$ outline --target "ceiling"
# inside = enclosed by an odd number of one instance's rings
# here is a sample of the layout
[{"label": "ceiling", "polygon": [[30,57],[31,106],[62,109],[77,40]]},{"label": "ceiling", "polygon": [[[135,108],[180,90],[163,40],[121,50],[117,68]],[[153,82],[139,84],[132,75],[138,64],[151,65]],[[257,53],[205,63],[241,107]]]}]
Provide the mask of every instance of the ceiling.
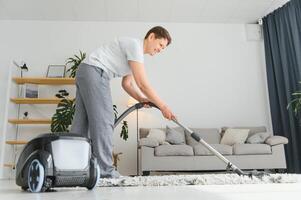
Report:
[{"label": "ceiling", "polygon": [[186,23],[255,23],[259,19],[286,3],[290,0],[0,0],[0,20],[60,20],[83,21],[124,21],[147,22],[163,22]]}]

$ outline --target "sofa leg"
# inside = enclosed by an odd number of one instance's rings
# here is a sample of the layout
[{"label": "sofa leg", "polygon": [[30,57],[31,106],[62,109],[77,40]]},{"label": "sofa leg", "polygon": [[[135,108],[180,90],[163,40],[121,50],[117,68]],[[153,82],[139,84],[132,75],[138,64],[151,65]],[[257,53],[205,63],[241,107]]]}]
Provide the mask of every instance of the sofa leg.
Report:
[{"label": "sofa leg", "polygon": [[278,173],[287,173],[287,169],[281,168],[282,169],[277,169],[275,170],[277,174]]},{"label": "sofa leg", "polygon": [[150,175],[150,171],[143,171],[142,174],[144,176],[149,176]]},{"label": "sofa leg", "polygon": [[276,170],[277,169],[265,169],[264,172],[269,173],[273,173],[271,174],[277,173]]},{"label": "sofa leg", "polygon": [[264,169],[263,171],[266,173],[276,173],[275,170],[276,169]]}]

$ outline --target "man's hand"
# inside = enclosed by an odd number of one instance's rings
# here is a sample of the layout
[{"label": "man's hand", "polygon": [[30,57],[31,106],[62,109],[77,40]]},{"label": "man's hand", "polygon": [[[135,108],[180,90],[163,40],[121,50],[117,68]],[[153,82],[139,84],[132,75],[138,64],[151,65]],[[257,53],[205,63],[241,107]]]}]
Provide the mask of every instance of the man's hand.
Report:
[{"label": "man's hand", "polygon": [[149,104],[146,104],[150,102],[150,100],[144,97],[141,97],[139,100],[140,103],[145,103],[144,106],[144,108],[150,108]]},{"label": "man's hand", "polygon": [[164,106],[161,108],[160,109],[164,117],[169,120],[177,120],[176,117],[169,108],[165,105],[166,106]]}]

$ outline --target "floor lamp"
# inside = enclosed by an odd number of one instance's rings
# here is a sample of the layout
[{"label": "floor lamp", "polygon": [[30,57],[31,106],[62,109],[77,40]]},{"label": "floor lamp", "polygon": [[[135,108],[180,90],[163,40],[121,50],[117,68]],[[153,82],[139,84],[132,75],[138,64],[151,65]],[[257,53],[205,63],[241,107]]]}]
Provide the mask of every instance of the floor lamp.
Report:
[{"label": "floor lamp", "polygon": [[[136,165],[137,169],[137,175],[139,175],[139,123],[138,125],[139,121],[139,111],[140,110],[136,109],[136,131],[137,137],[136,146],[137,144],[136,149],[137,158],[136,162],[137,166]],[[127,106],[130,107],[136,104],[137,102],[138,104],[138,101],[131,97],[130,97],[128,101]]]}]

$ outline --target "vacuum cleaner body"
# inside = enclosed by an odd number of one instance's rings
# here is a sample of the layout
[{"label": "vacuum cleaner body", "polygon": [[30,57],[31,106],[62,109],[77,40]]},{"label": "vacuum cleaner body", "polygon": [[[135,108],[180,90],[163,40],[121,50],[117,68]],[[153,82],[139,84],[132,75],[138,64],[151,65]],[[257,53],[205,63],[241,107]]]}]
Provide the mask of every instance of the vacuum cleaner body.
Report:
[{"label": "vacuum cleaner body", "polygon": [[32,192],[42,192],[54,187],[72,187],[77,186],[86,187],[89,189],[94,189],[100,174],[100,172],[96,157],[92,153],[91,144],[89,139],[72,133],[60,133],[58,134],[44,134],[33,139],[25,146],[19,157],[16,167],[16,184],[20,186],[24,190],[28,189]]}]

